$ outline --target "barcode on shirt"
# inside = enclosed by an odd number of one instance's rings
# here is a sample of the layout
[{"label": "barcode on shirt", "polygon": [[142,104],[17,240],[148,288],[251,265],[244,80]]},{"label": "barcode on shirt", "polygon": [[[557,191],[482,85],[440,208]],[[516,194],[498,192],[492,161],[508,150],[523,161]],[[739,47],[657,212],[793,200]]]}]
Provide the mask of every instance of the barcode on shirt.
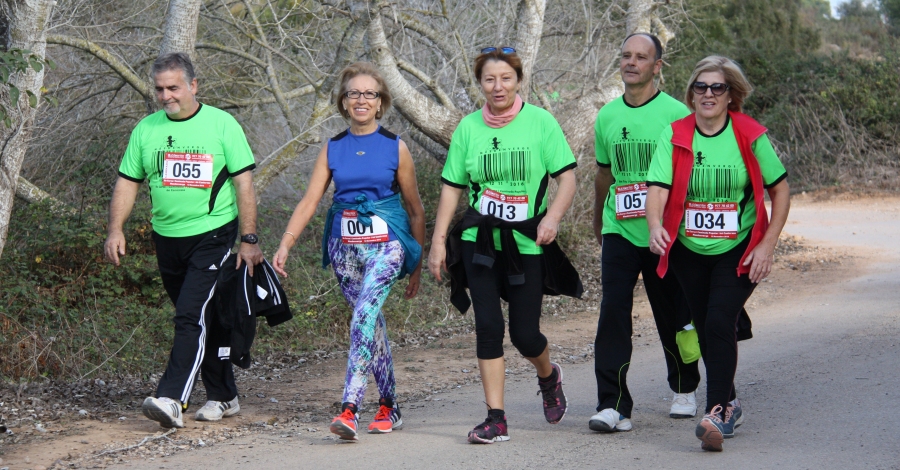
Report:
[{"label": "barcode on shirt", "polygon": [[500,181],[527,181],[527,177],[528,169],[527,164],[529,151],[525,150],[502,150],[494,152],[488,153],[482,155],[481,181],[485,182]]},{"label": "barcode on shirt", "polygon": [[638,173],[645,174],[649,169],[651,160],[655,145],[653,142],[645,142],[633,141],[631,142],[621,142],[614,144],[614,155],[613,162],[617,173]]},{"label": "barcode on shirt", "polygon": [[701,168],[693,167],[688,193],[688,199],[703,200],[736,200],[740,195],[735,193],[736,186],[738,175],[737,169],[731,168]]}]

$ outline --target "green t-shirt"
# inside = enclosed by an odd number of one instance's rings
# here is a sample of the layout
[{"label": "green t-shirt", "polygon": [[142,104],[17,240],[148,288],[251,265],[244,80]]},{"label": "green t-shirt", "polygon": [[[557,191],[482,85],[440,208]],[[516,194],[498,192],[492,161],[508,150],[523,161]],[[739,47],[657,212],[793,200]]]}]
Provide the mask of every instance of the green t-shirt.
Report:
[{"label": "green t-shirt", "polygon": [[194,115],[183,120],[171,120],[163,110],[150,115],[139,122],[133,131],[119,169],[119,176],[141,184],[148,176],[152,208],[152,224],[155,232],[166,237],[184,237],[196,235],[218,228],[234,219],[238,214],[234,186],[231,177],[255,168],[254,158],[241,127],[230,114],[208,105],[202,105]]},{"label": "green t-shirt", "polygon": [[[678,239],[688,248],[699,254],[710,255],[725,253],[741,243],[755,224],[756,214],[753,191],[729,118],[724,129],[715,135],[706,136],[696,129],[692,145],[695,158],[687,194],[686,202],[713,203],[736,203],[736,238],[702,238],[686,234],[687,213],[679,229]],[[672,157],[673,147],[671,141],[673,132],[670,125],[661,133],[647,178],[649,184],[655,184],[670,189],[673,179]],[[785,168],[778,158],[767,136],[763,134],[752,143],[751,148],[759,163],[765,188],[769,188],[777,184],[787,176]],[[715,228],[717,223],[727,228],[728,215],[720,212],[707,215],[693,210],[691,219],[700,218],[692,223],[695,228],[704,222],[703,216],[707,217],[707,228]]]},{"label": "green t-shirt", "polygon": [[[481,213],[491,213],[505,220],[515,221],[526,220],[546,210],[549,179],[576,167],[576,161],[559,125],[549,112],[526,103],[516,117],[507,125],[501,128],[491,128],[484,123],[481,109],[463,118],[454,132],[442,174],[442,181],[452,187],[469,188],[468,201],[470,206]],[[521,254],[541,254],[542,250],[534,241],[517,232],[512,231]],[[475,241],[478,227],[471,227],[463,232],[462,240]],[[494,229],[495,249],[500,249],[499,229]]]},{"label": "green t-shirt", "polygon": [[[647,174],[660,132],[673,122],[690,114],[686,106],[660,90],[655,96],[641,106],[636,107],[629,104],[621,97],[603,106],[598,114],[595,126],[595,152],[598,165],[610,168],[615,181],[611,186],[603,208],[603,234],[613,233],[621,235],[637,247],[649,247],[649,232],[643,212],[646,192],[641,185],[647,181]],[[619,207],[619,213],[617,219],[617,202]],[[617,187],[622,188],[617,195]],[[638,197],[642,192],[644,197]]]}]

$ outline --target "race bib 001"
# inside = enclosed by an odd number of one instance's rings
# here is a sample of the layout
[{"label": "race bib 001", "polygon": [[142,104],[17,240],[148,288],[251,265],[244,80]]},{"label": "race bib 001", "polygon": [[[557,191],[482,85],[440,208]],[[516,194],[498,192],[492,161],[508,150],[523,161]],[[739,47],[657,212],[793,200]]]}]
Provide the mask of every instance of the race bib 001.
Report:
[{"label": "race bib 001", "polygon": [[645,217],[646,214],[645,209],[647,193],[647,187],[646,183],[636,183],[627,185],[617,186],[615,189],[616,211],[616,219],[620,220],[634,218]]},{"label": "race bib 001", "polygon": [[376,215],[371,216],[372,225],[367,227],[357,220],[357,211],[353,210],[345,210],[342,212],[341,225],[341,234],[342,242],[346,244],[374,243],[385,242],[389,241],[388,227],[385,221]]},{"label": "race bib 001", "polygon": [[737,239],[738,220],[737,203],[730,202],[722,203],[708,203],[687,201],[685,208],[685,232],[687,236],[698,238]]},{"label": "race bib 001", "polygon": [[492,215],[500,219],[508,221],[525,221],[528,217],[528,195],[507,195],[489,189],[485,189],[481,196],[479,204],[479,212],[484,215]]},{"label": "race bib 001", "polygon": [[212,188],[213,161],[213,155],[208,154],[175,153],[167,152],[164,156],[164,166],[162,178],[163,186],[167,186],[201,188]]}]

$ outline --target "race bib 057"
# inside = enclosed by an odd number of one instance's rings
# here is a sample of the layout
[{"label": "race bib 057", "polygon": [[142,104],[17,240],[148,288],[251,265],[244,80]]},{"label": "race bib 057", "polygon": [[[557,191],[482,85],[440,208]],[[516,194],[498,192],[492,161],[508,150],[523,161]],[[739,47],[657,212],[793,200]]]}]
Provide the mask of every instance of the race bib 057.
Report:
[{"label": "race bib 057", "polygon": [[645,209],[647,193],[647,187],[646,183],[636,183],[627,185],[617,186],[615,189],[616,211],[616,219],[620,220],[634,218],[645,217],[646,214]]}]

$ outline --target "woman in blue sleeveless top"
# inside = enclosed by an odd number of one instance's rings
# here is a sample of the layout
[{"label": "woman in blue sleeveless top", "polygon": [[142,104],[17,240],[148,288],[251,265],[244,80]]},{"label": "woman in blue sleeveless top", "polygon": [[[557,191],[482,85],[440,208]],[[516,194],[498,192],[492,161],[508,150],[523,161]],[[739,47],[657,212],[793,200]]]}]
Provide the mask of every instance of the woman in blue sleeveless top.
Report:
[{"label": "woman in blue sleeveless top", "polygon": [[[333,203],[328,213],[323,239],[323,268],[331,263],[343,293],[353,311],[350,327],[350,346],[341,414],[333,419],[330,429],[342,439],[356,440],[359,408],[365,391],[369,372],[373,372],[380,394],[379,409],[368,429],[368,433],[386,433],[403,426],[396,399],[393,365],[382,307],[394,283],[406,275],[410,275],[404,298],[411,299],[418,291],[421,269],[421,249],[425,233],[424,210],[418,191],[413,160],[405,143],[397,136],[382,128],[377,122],[390,107],[391,95],[381,75],[371,63],[358,62],[342,70],[339,92],[334,96],[337,109],[350,123],[350,128],[330,139],[318,156],[307,191],[293,213],[274,258],[273,266],[283,277],[288,252],[313,216],[320,201],[333,179],[335,186]],[[402,196],[405,208],[399,203]]]}]

